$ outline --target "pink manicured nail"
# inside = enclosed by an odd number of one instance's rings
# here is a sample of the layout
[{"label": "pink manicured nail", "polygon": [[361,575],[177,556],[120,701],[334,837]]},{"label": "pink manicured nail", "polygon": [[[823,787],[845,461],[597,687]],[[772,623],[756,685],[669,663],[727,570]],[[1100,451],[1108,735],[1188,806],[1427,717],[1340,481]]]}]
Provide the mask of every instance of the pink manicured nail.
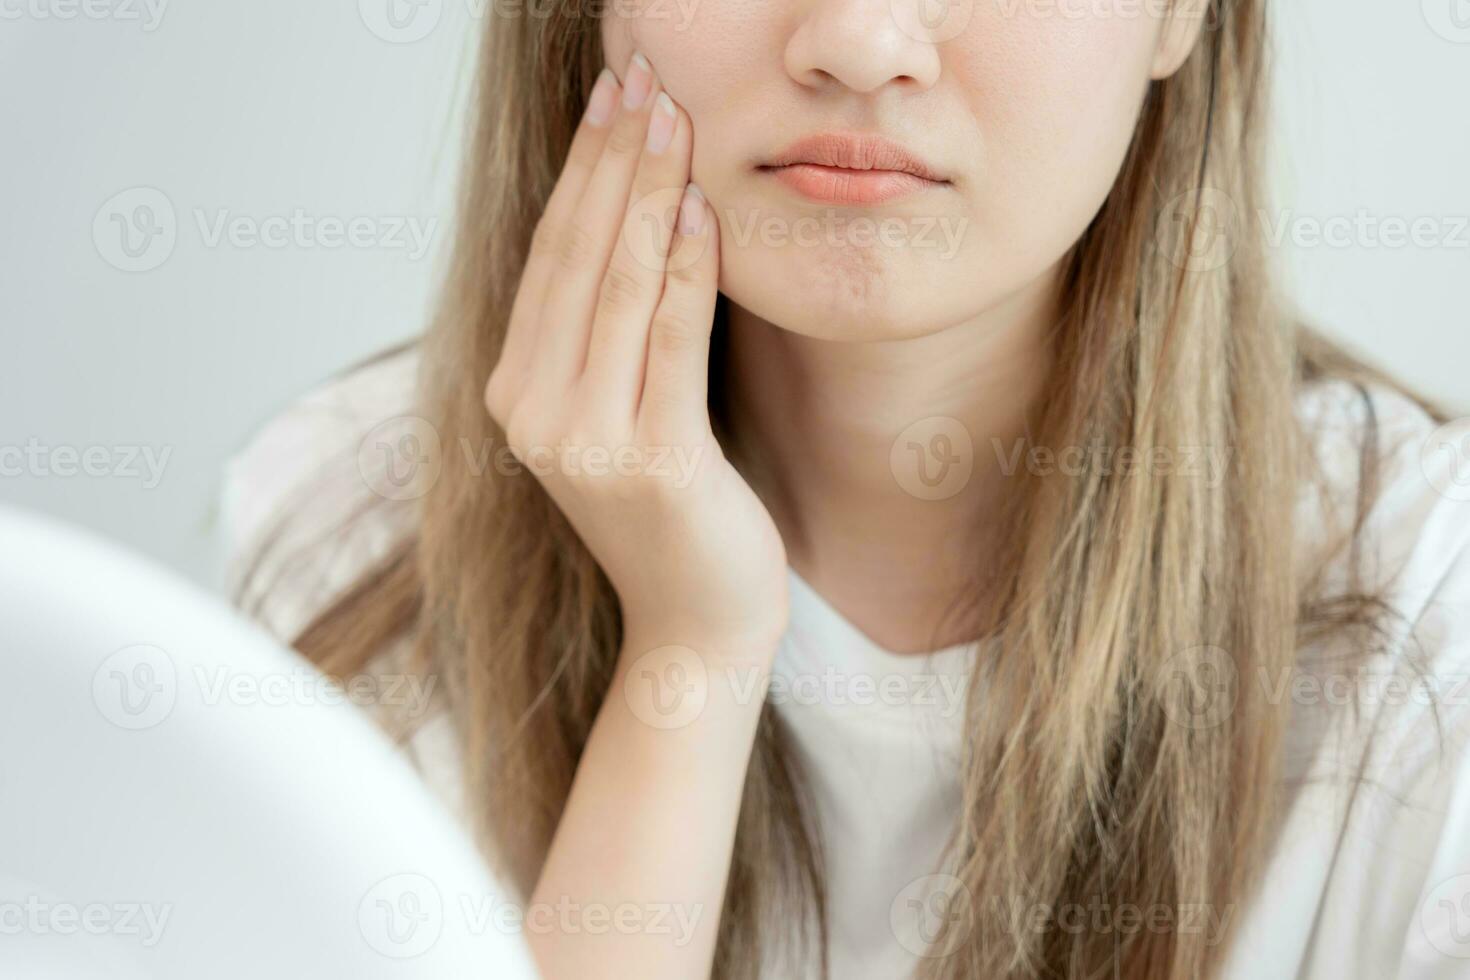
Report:
[{"label": "pink manicured nail", "polygon": [[612,118],[616,105],[616,80],[610,69],[604,68],[599,75],[590,96],[585,114],[587,121],[594,126],[603,126]]},{"label": "pink manicured nail", "polygon": [[695,184],[691,183],[687,185],[680,207],[679,233],[687,237],[700,234],[704,228],[706,218],[704,209],[705,201],[704,195]]},{"label": "pink manicured nail", "polygon": [[672,141],[677,121],[674,104],[667,94],[661,92],[657,97],[654,110],[647,134],[646,147],[651,154],[660,154],[666,150]]},{"label": "pink manicured nail", "polygon": [[635,53],[632,58],[624,80],[623,103],[624,108],[630,110],[640,109],[646,101],[652,89],[652,70],[650,64],[641,53]]}]

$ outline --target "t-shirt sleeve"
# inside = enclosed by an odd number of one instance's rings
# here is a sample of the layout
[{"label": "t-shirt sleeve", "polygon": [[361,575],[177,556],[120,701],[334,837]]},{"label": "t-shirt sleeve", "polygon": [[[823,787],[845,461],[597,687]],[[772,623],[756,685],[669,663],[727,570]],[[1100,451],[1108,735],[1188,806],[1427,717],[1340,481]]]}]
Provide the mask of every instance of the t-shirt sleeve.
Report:
[{"label": "t-shirt sleeve", "polygon": [[[1336,788],[1307,795],[1333,816],[1317,825],[1322,838],[1300,852],[1325,854],[1322,895],[1298,975],[1317,980],[1340,978],[1423,980],[1470,976],[1470,484],[1466,460],[1441,449],[1445,439],[1470,432],[1470,424],[1441,426],[1402,396],[1376,391],[1370,416],[1380,425],[1384,463],[1380,492],[1365,532],[1364,565],[1392,608],[1380,650],[1351,674],[1354,721],[1345,724],[1341,741],[1328,741],[1321,757],[1331,763],[1318,773]],[[1327,686],[1321,706],[1336,709]]]},{"label": "t-shirt sleeve", "polygon": [[[377,473],[366,471],[379,462],[369,440],[413,417],[415,358],[401,353],[356,370],[314,390],[265,423],[224,467],[221,508],[226,587],[239,608],[286,645],[356,579],[388,555],[411,529],[413,499],[397,499],[375,492]],[[432,790],[456,816],[464,816],[461,751],[438,677],[413,665],[408,638],[390,641],[367,669],[381,684],[366,689],[384,694],[381,701],[362,705],[392,736]]]},{"label": "t-shirt sleeve", "polygon": [[1431,980],[1470,976],[1470,460],[1452,450],[1462,439],[1470,449],[1470,420],[1427,431],[1417,454],[1425,501],[1417,551],[1424,571],[1410,573],[1406,588],[1421,587],[1429,595],[1415,623],[1409,652],[1422,656],[1426,695],[1416,723],[1405,724],[1388,769],[1408,779],[1405,804],[1394,835],[1420,844],[1414,850],[1421,858],[1404,871],[1417,877],[1417,890],[1402,937],[1400,957],[1393,975],[1408,980]]},{"label": "t-shirt sleeve", "polygon": [[225,584],[232,601],[286,644],[353,581],[385,556],[406,531],[410,513],[405,503],[378,495],[362,469],[370,456],[361,452],[365,439],[412,411],[413,362],[402,353],[357,370],[312,391],[264,424],[224,466],[220,507]]}]

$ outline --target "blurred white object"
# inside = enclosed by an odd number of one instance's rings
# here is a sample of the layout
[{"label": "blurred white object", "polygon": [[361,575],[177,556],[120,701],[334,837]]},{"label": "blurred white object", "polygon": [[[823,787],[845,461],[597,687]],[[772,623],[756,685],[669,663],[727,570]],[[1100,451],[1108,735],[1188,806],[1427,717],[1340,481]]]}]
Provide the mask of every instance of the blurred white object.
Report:
[{"label": "blurred white object", "polygon": [[0,976],[180,980],[292,977],[533,979],[511,895],[494,883],[470,841],[369,718],[295,654],[280,647],[208,595],[112,546],[40,518],[0,508],[0,746]]}]

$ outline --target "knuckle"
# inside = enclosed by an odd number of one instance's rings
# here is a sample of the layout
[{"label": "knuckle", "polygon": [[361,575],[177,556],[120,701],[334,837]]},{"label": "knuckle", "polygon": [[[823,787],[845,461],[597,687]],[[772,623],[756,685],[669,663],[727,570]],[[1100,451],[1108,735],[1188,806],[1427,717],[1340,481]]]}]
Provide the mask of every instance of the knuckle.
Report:
[{"label": "knuckle", "polygon": [[550,415],[530,397],[520,398],[509,413],[505,427],[507,439],[511,446],[519,451],[531,450],[550,441],[554,441],[549,424]]},{"label": "knuckle", "polygon": [[709,274],[704,267],[707,261],[704,254],[691,256],[681,251],[679,255],[680,261],[670,263],[667,273],[669,279],[685,289],[698,289]]},{"label": "knuckle", "polygon": [[656,368],[650,365],[650,374],[661,382],[650,385],[644,394],[641,411],[649,421],[646,436],[653,444],[661,444],[669,441],[665,437],[670,430],[675,418],[679,403],[671,385],[664,382],[668,379],[669,371],[667,366]]},{"label": "knuckle", "polygon": [[568,152],[566,162],[563,168],[563,172],[589,172],[596,164],[601,155],[602,147],[592,140],[584,139],[574,139]]},{"label": "knuckle", "polygon": [[630,116],[620,121],[608,135],[605,147],[608,154],[621,157],[633,156],[641,152],[645,135],[635,123],[635,118]]},{"label": "knuckle", "polygon": [[676,309],[663,309],[656,314],[651,326],[650,343],[654,350],[668,354],[680,354],[689,350],[697,341],[697,331],[691,320]]},{"label": "knuckle", "polygon": [[508,375],[503,367],[497,366],[488,379],[484,394],[485,406],[491,418],[503,427],[509,419],[511,405],[511,387]]},{"label": "knuckle", "polygon": [[584,225],[578,222],[573,222],[561,231],[556,246],[558,259],[562,268],[567,271],[577,271],[590,263],[597,252],[598,244],[595,235]]},{"label": "knuckle", "polygon": [[611,313],[622,312],[634,307],[647,291],[642,278],[622,264],[616,262],[609,266],[602,283],[599,306],[603,311]]},{"label": "knuckle", "polygon": [[504,427],[509,445],[518,451],[531,444],[532,441],[524,411],[516,411],[512,410],[506,419]]},{"label": "knuckle", "polygon": [[550,217],[544,215],[534,229],[530,243],[529,254],[530,258],[537,258],[548,257],[554,254],[559,237],[558,229]]}]

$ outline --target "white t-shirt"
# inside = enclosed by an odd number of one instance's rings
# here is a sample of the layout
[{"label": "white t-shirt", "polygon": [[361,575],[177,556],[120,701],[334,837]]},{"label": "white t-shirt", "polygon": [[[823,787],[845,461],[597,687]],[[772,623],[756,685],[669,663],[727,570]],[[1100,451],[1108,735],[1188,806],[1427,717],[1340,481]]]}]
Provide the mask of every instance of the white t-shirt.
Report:
[{"label": "white t-shirt", "polygon": [[[1248,909],[1178,909],[1174,926],[1218,935],[1229,924],[1236,928],[1224,976],[1229,980],[1300,977],[1315,980],[1470,977],[1470,481],[1464,457],[1470,422],[1441,430],[1410,401],[1375,388],[1370,405],[1387,466],[1362,546],[1369,589],[1382,586],[1403,623],[1393,643],[1364,662],[1362,717],[1357,728],[1346,728],[1342,680],[1307,671],[1291,678],[1263,679],[1294,706],[1285,765],[1294,790],[1257,898]],[[888,980],[911,973],[944,893],[953,886],[937,866],[959,804],[957,766],[970,646],[955,647],[924,657],[895,655],[872,642],[793,573],[790,627],[776,661],[770,697],[790,726],[815,805],[827,872],[832,976],[841,980]],[[255,612],[277,635],[288,637],[391,543],[403,514],[356,523],[351,534],[334,538],[331,532],[364,495],[365,478],[383,436],[410,427],[414,357],[405,353],[362,369],[313,393],[265,426],[227,468],[224,514],[236,574],[286,510],[291,514],[282,532],[292,544],[321,541],[302,562],[265,568],[263,578],[278,583]],[[1350,512],[1357,493],[1358,453],[1370,410],[1357,388],[1335,381],[1302,393],[1298,409],[1315,430],[1315,451],[1331,475],[1332,497],[1302,499],[1302,535],[1309,542]],[[405,750],[449,808],[464,817],[456,734],[441,711],[405,741]],[[1118,910],[1058,910],[1054,929],[1083,920],[1136,929]],[[1411,648],[1423,658],[1417,675],[1405,660]],[[1422,695],[1426,686],[1438,692],[1437,710]],[[1399,642],[1412,626],[1415,647]]]}]

